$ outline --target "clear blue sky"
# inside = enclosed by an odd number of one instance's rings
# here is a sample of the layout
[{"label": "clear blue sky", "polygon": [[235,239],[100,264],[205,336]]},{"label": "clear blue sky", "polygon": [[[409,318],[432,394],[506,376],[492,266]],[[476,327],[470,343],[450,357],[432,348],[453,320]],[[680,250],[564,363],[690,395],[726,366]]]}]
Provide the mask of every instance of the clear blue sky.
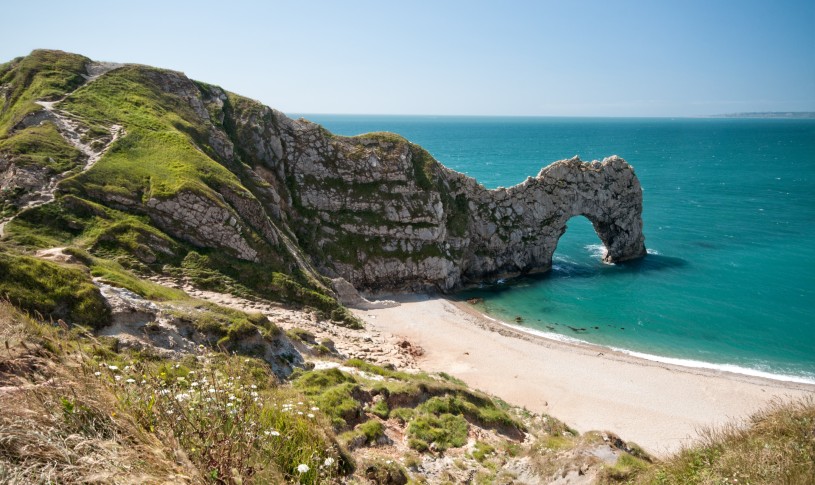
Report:
[{"label": "clear blue sky", "polygon": [[18,1],[5,2],[0,40],[0,59],[5,61],[42,47],[81,53],[94,59],[147,64],[184,71],[189,77],[219,85],[290,113],[621,116],[687,116],[748,111],[815,111],[815,0],[551,1],[280,1],[250,2],[228,1]]}]

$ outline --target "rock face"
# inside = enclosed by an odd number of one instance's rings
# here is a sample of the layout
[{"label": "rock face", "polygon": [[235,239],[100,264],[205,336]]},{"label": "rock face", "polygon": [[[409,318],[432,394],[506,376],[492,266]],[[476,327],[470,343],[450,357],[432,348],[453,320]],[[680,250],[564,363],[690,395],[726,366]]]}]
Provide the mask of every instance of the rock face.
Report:
[{"label": "rock face", "polygon": [[549,270],[557,243],[571,217],[581,215],[588,217],[606,248],[605,262],[614,263],[646,255],[642,230],[642,190],[632,167],[617,156],[585,164],[577,157],[556,162],[519,185],[506,189],[488,190],[470,178],[439,165],[426,151],[393,134],[373,134],[350,138],[332,136],[318,126],[302,121],[293,121],[267,107],[264,118],[237,118],[254,156],[274,174],[283,175],[291,205],[287,210],[298,223],[293,228],[305,251],[310,254],[324,274],[343,277],[361,289],[376,291],[439,289],[447,291],[481,280]]},{"label": "rock face", "polygon": [[[632,167],[618,157],[587,163],[574,158],[553,163],[517,186],[489,191],[473,179],[440,165],[427,151],[390,132],[349,137],[337,136],[306,120],[294,120],[260,103],[187,78],[183,73],[126,64],[98,75],[80,89],[89,99],[100,82],[110,90],[121,83],[138,83],[150,91],[156,111],[175,114],[199,163],[206,173],[184,171],[178,192],[151,197],[150,176],[143,187],[127,191],[113,190],[104,182],[114,176],[127,181],[126,165],[109,163],[105,154],[92,169],[61,184],[65,192],[120,210],[147,216],[153,225],[175,239],[197,246],[221,251],[236,258],[261,264],[273,261],[285,271],[299,271],[325,282],[319,275],[344,279],[359,289],[374,292],[425,290],[452,290],[487,279],[550,270],[554,250],[571,217],[582,215],[589,219],[606,248],[605,262],[614,263],[646,255],[642,225],[642,190]],[[150,125],[137,126],[138,120],[109,119],[128,109],[105,114],[105,122],[122,126],[124,134],[112,146],[112,151],[138,150],[140,141],[151,138]],[[2,186],[27,188],[39,178],[3,169]],[[62,137],[71,138],[71,125],[82,130],[81,116],[76,123],[60,127]],[[67,103],[58,103],[67,117],[73,95],[66,94]],[[92,172],[107,173],[101,182]],[[118,103],[131,102],[123,96]]]}]

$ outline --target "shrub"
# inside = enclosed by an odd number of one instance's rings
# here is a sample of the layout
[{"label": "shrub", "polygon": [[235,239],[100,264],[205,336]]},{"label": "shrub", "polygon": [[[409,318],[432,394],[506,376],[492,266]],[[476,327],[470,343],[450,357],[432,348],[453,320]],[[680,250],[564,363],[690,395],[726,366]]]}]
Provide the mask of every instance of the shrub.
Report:
[{"label": "shrub", "polygon": [[418,439],[426,443],[434,444],[437,451],[442,451],[452,447],[461,447],[466,443],[468,426],[467,422],[460,416],[449,414],[444,414],[437,416],[430,414],[426,414],[417,417],[412,421],[408,427],[408,432],[411,438]]}]

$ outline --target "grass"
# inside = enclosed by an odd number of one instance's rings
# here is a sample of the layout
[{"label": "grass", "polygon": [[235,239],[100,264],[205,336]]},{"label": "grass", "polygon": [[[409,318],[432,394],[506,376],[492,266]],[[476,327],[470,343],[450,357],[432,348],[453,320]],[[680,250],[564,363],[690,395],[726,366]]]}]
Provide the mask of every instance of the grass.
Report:
[{"label": "grass", "polygon": [[495,448],[491,445],[482,441],[476,441],[472,454],[473,458],[474,458],[479,462],[483,463],[486,458],[490,455],[495,453]]},{"label": "grass", "polygon": [[363,406],[354,396],[359,393],[360,386],[354,377],[335,368],[306,372],[293,380],[293,387],[314,399],[318,406],[330,416],[335,429],[345,429],[351,423],[360,419],[363,413]]},{"label": "grass", "polygon": [[689,483],[712,484],[736,483],[765,484],[815,484],[815,401],[811,396],[796,401],[788,402],[776,401],[763,410],[753,415],[744,423],[733,423],[717,428],[706,429],[701,434],[701,443],[684,449],[669,459],[658,463],[638,474],[632,482],[643,484],[684,484]]},{"label": "grass", "polygon": [[86,57],[53,50],[34,50],[29,55],[12,62],[0,77],[0,85],[8,84],[13,87],[7,99],[6,105],[0,113],[0,136],[4,136],[28,114],[43,109],[33,101],[42,99],[56,100],[80,86],[84,81],[85,66],[90,60]]},{"label": "grass", "polygon": [[460,447],[466,444],[467,439],[468,423],[463,417],[447,413],[438,416],[431,414],[424,414],[414,418],[408,426],[409,440],[409,446],[420,451],[431,449],[443,451],[449,448]]},{"label": "grass", "polygon": [[[327,417],[300,392],[279,385],[264,361],[206,351],[179,361],[165,360],[135,352],[100,352],[101,341],[32,320],[0,302],[0,337],[10,343],[0,358],[0,382],[19,385],[18,392],[0,394],[0,402],[6,411],[0,416],[0,477],[3,481],[65,483],[105,482],[278,483],[328,483],[353,471],[353,461],[336,442]],[[36,384],[48,379],[48,386]]]},{"label": "grass", "polygon": [[242,340],[257,334],[269,340],[276,338],[282,334],[282,330],[265,316],[259,313],[248,313],[203,301],[190,299],[185,300],[177,300],[172,302],[170,313],[182,322],[188,323],[208,337],[211,344],[229,351],[237,350]]},{"label": "grass", "polygon": [[446,413],[465,416],[482,426],[494,428],[507,428],[517,430],[523,430],[524,426],[512,417],[505,411],[499,408],[491,398],[466,390],[459,390],[458,392],[450,393],[440,396],[435,396],[429,399],[416,409],[421,411],[438,415]]},{"label": "grass", "polygon": [[21,166],[32,165],[46,168],[52,173],[61,173],[77,167],[80,163],[82,158],[81,152],[68,143],[59,133],[53,123],[47,122],[37,126],[32,126],[14,133],[6,138],[0,140],[0,153],[8,159]]},{"label": "grass", "polygon": [[647,469],[650,464],[645,461],[630,454],[624,453],[619,456],[615,465],[605,467],[601,474],[601,480],[608,482],[615,482],[626,481],[634,477],[639,473]]},{"label": "grass", "polygon": [[379,421],[375,419],[371,419],[358,425],[351,431],[345,432],[339,436],[339,440],[344,443],[350,448],[355,448],[364,445],[376,445],[379,439],[385,436],[384,431],[384,425]]},{"label": "grass", "polygon": [[136,276],[117,262],[107,259],[96,257],[85,251],[77,248],[67,248],[65,252],[76,257],[90,268],[91,275],[110,285],[127,289],[145,298],[156,301],[186,300],[190,298],[184,291],[160,285]]},{"label": "grass", "polygon": [[40,314],[45,318],[64,319],[71,323],[98,328],[108,323],[110,319],[110,311],[98,289],[92,282],[88,273],[78,268],[61,265],[26,256],[0,252],[0,297],[27,311]]}]

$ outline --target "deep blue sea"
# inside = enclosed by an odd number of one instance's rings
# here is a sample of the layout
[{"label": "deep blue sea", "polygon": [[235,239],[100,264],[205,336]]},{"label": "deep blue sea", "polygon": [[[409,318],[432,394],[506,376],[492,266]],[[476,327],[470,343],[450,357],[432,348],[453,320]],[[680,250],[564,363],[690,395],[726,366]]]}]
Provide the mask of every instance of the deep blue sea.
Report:
[{"label": "deep blue sea", "polygon": [[452,117],[303,115],[335,133],[348,136],[373,131],[391,131],[425,147],[443,164],[473,177],[488,188],[515,185],[554,161],[578,155],[585,161],[617,154],[633,165],[644,189],[644,229],[649,255],[640,261],[610,266],[600,261],[602,247],[589,222],[581,216],[572,219],[555,252],[553,270],[545,275],[491,284],[460,296],[484,298],[483,311],[512,324],[519,315],[524,327],[561,339],[577,339],[665,361],[808,382],[815,382],[815,120]]}]

